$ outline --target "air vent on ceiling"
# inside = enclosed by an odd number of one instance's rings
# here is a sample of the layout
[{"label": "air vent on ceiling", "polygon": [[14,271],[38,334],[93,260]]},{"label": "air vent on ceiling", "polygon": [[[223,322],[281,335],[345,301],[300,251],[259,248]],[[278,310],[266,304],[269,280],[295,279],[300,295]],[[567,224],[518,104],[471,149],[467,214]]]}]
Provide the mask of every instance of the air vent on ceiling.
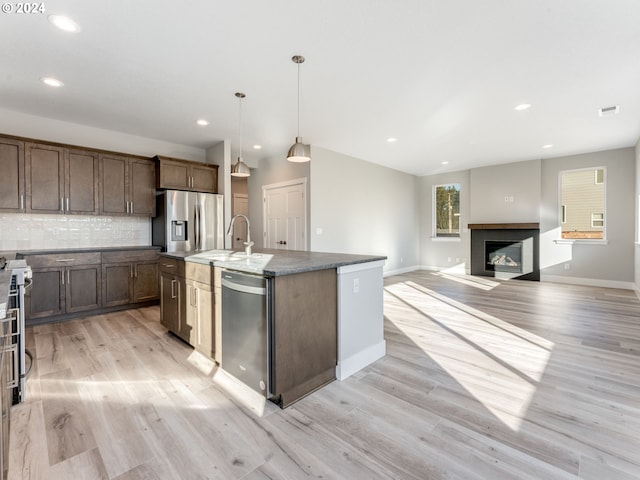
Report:
[{"label": "air vent on ceiling", "polygon": [[620,108],[618,104],[613,106],[600,108],[598,111],[600,117],[609,116],[615,115],[615,114],[619,113]]}]

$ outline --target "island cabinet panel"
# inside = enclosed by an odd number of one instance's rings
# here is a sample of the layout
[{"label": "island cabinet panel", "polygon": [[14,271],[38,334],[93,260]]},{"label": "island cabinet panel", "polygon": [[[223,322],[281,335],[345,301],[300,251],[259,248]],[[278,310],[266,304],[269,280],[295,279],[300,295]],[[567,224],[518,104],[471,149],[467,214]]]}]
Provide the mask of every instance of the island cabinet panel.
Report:
[{"label": "island cabinet panel", "polygon": [[323,270],[275,277],[272,281],[272,337],[273,341],[272,358],[272,383],[273,393],[283,408],[335,379],[335,372],[337,361],[337,274],[335,269]]},{"label": "island cabinet panel", "polygon": [[25,148],[26,199],[26,213],[62,213],[64,209],[64,148],[34,143],[26,143]]},{"label": "island cabinet panel", "polygon": [[13,212],[25,212],[25,191],[24,168],[24,142],[4,138],[0,138],[0,172],[2,172],[3,184],[0,190],[0,211]]}]

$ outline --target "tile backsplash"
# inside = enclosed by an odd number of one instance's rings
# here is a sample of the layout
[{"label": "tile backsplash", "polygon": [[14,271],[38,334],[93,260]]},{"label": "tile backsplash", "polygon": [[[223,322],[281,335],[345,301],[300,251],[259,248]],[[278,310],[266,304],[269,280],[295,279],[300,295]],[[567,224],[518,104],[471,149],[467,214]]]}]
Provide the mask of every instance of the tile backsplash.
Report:
[{"label": "tile backsplash", "polygon": [[0,213],[0,252],[5,251],[45,249],[82,248],[128,246],[145,246],[151,244],[151,222],[149,218],[109,216],[19,214],[11,213]]}]

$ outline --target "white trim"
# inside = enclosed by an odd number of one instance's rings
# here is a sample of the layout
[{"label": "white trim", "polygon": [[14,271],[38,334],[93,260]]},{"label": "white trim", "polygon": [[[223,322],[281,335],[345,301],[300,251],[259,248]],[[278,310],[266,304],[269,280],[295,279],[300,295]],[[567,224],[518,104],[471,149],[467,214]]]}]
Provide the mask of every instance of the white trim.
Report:
[{"label": "white trim", "polygon": [[460,242],[461,240],[460,236],[454,237],[432,237],[434,236],[430,237],[431,241],[440,242]]},{"label": "white trim", "polygon": [[588,278],[541,274],[541,281],[545,282],[556,283],[590,286],[631,290],[635,290],[635,285],[633,282],[629,282],[609,280]]},{"label": "white trim", "polygon": [[607,245],[609,244],[608,240],[604,239],[557,239],[552,241],[556,244],[566,244],[571,245],[575,244],[580,245]]},{"label": "white trim", "polygon": [[408,273],[422,269],[421,268],[421,267],[417,265],[413,265],[415,266],[406,267],[399,269],[390,270],[386,271],[383,272],[383,276],[386,277]]},{"label": "white trim", "polygon": [[378,261],[373,261],[354,264],[343,266],[337,267],[337,274],[344,274],[359,271],[367,270],[375,268],[383,267],[385,263],[385,260],[376,260]]},{"label": "white trim", "polygon": [[336,366],[336,378],[341,381],[345,379],[386,355],[386,341],[383,340],[377,344],[372,345],[345,359],[341,359]]}]

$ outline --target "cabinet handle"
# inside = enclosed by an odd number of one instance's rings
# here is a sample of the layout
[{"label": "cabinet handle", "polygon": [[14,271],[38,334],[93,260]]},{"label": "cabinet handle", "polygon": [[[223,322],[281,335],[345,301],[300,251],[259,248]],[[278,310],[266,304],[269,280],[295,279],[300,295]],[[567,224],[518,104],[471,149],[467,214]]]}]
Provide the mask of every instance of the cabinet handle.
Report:
[{"label": "cabinet handle", "polygon": [[138,276],[137,268],[137,264],[135,265],[134,266],[134,277],[137,278]]},{"label": "cabinet handle", "polygon": [[64,212],[64,197],[61,197],[60,207],[60,211]]},{"label": "cabinet handle", "polygon": [[75,258],[67,258],[65,259],[56,259],[56,262],[61,262],[59,263],[67,262],[71,262],[75,261]]},{"label": "cabinet handle", "polygon": [[173,268],[176,266],[172,264],[163,264],[163,267],[168,268]]},{"label": "cabinet handle", "polygon": [[176,280],[172,280],[171,283],[171,297],[172,299],[176,298],[175,287],[175,286],[177,282]]},{"label": "cabinet handle", "polygon": [[24,194],[21,194],[20,197],[20,209],[23,210],[24,210]]},{"label": "cabinet handle", "polygon": [[132,279],[134,275],[133,274],[133,265],[130,264],[130,276]]},{"label": "cabinet handle", "polygon": [[130,203],[130,214],[133,214],[134,212],[134,204],[132,200]]},{"label": "cabinet handle", "polygon": [[65,285],[65,274],[64,270],[62,271],[61,272],[61,284],[64,285]]},{"label": "cabinet handle", "polygon": [[69,197],[67,197],[66,200],[66,210],[68,213],[69,209]]},{"label": "cabinet handle", "polygon": [[70,284],[70,270],[67,270],[67,284],[71,285]]}]

